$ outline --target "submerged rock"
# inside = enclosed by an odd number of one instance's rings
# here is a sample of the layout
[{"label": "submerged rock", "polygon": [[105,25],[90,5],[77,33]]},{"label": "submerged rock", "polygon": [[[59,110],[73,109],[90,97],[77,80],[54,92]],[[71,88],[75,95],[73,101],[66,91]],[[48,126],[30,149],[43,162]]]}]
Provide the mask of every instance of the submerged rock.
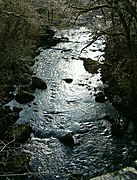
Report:
[{"label": "submerged rock", "polygon": [[20,91],[16,94],[15,99],[18,103],[22,104],[30,102],[34,100],[35,96],[33,94],[26,91],[20,90],[22,91]]}]

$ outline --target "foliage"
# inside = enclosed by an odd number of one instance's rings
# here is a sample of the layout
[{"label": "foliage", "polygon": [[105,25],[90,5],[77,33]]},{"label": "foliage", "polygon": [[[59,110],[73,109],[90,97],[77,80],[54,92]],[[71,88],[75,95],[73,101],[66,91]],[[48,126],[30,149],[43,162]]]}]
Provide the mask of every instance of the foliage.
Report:
[{"label": "foliage", "polygon": [[5,59],[9,58],[10,59],[19,59],[22,55],[26,55],[30,53],[30,51],[34,48],[35,44],[35,38],[38,32],[39,26],[39,24],[37,20],[37,15],[33,6],[26,1],[22,0],[17,1],[15,0],[2,0],[0,6],[0,24],[1,22],[0,31],[0,40],[1,38],[0,47],[1,51],[0,52],[0,57]]}]

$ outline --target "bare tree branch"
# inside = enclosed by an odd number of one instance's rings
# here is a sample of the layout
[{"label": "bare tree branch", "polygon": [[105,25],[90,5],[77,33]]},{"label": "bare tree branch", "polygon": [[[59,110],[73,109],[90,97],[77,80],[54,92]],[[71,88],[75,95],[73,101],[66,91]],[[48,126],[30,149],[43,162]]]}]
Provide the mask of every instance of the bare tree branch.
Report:
[{"label": "bare tree branch", "polygon": [[114,7],[107,4],[101,4],[103,5],[95,6],[91,7],[86,9],[87,8],[83,8],[74,6],[70,6],[70,7],[80,11],[81,13],[85,13],[89,12],[93,10],[97,10],[103,8],[112,8]]}]

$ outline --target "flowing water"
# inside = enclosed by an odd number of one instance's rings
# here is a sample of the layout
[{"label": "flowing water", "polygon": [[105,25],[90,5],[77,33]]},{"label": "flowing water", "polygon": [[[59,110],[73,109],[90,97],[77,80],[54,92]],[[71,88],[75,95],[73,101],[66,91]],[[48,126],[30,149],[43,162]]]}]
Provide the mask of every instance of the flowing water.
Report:
[{"label": "flowing water", "polygon": [[[92,177],[116,170],[122,167],[129,165],[134,158],[133,154],[136,155],[136,142],[132,140],[128,137],[119,139],[111,135],[110,127],[111,125],[108,121],[103,118],[106,114],[113,118],[117,118],[118,113],[114,108],[109,101],[102,103],[95,102],[95,94],[100,91],[103,91],[104,85],[100,79],[101,77],[100,70],[94,74],[88,73],[83,66],[83,60],[79,57],[90,58],[100,62],[104,61],[101,57],[104,46],[104,42],[103,38],[97,41],[91,46],[87,48],[80,54],[81,49],[92,39],[91,32],[90,30],[83,27],[80,28],[61,31],[55,35],[60,36],[64,36],[69,38],[69,42],[63,42],[52,48],[48,49],[42,49],[40,55],[35,58],[36,62],[33,68],[36,75],[46,81],[47,85],[47,90],[36,90],[34,102],[28,105],[23,105],[24,110],[20,113],[20,117],[17,123],[28,123],[33,127],[34,131],[29,141],[24,148],[32,154],[30,165],[35,172],[39,174],[28,179],[39,179],[50,180],[58,179],[62,180],[73,179],[89,179]],[[75,144],[74,146],[69,146],[65,145],[59,141],[58,137],[72,132]],[[64,79],[69,78],[73,79],[72,83],[67,83]],[[19,105],[14,100],[11,105]]]}]

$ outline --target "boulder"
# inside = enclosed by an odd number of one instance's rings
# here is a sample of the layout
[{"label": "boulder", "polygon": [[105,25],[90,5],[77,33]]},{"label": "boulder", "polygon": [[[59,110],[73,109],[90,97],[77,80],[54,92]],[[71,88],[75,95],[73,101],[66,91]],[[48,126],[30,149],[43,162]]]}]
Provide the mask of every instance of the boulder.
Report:
[{"label": "boulder", "polygon": [[13,107],[13,112],[18,112],[18,113],[24,109],[20,107]]},{"label": "boulder", "polygon": [[95,96],[95,101],[98,102],[103,103],[107,101],[107,99],[104,93],[102,92],[97,92],[99,93],[95,94],[96,98]]},{"label": "boulder", "polygon": [[15,99],[18,103],[23,104],[33,101],[35,97],[33,94],[26,91],[20,90],[22,91],[20,91],[16,94]]},{"label": "boulder", "polygon": [[85,70],[89,72],[90,73],[94,74],[95,72],[96,74],[99,68],[99,63],[96,61],[89,58],[80,58],[83,60],[83,64],[85,68]]},{"label": "boulder", "polygon": [[113,123],[111,126],[111,133],[116,136],[118,137],[122,137],[124,134],[125,133],[122,125],[118,123]]},{"label": "boulder", "polygon": [[90,179],[95,180],[110,180],[108,179],[115,180],[133,180],[137,179],[137,170],[135,168],[131,167],[127,167],[123,169],[121,169],[121,170],[109,173],[108,173],[104,175],[92,178]]},{"label": "boulder", "polygon": [[73,79],[69,78],[64,78],[66,79],[62,79],[67,83],[72,83]]},{"label": "boulder", "polygon": [[34,90],[38,88],[39,89],[47,89],[47,85],[46,85],[45,81],[35,76],[33,76],[32,79],[31,89]]},{"label": "boulder", "polygon": [[63,35],[60,39],[60,42],[69,42],[69,38],[67,37],[63,37]]},{"label": "boulder", "polygon": [[74,146],[75,144],[74,139],[71,133],[68,133],[58,138],[60,142],[61,142],[66,145],[70,146]]}]

